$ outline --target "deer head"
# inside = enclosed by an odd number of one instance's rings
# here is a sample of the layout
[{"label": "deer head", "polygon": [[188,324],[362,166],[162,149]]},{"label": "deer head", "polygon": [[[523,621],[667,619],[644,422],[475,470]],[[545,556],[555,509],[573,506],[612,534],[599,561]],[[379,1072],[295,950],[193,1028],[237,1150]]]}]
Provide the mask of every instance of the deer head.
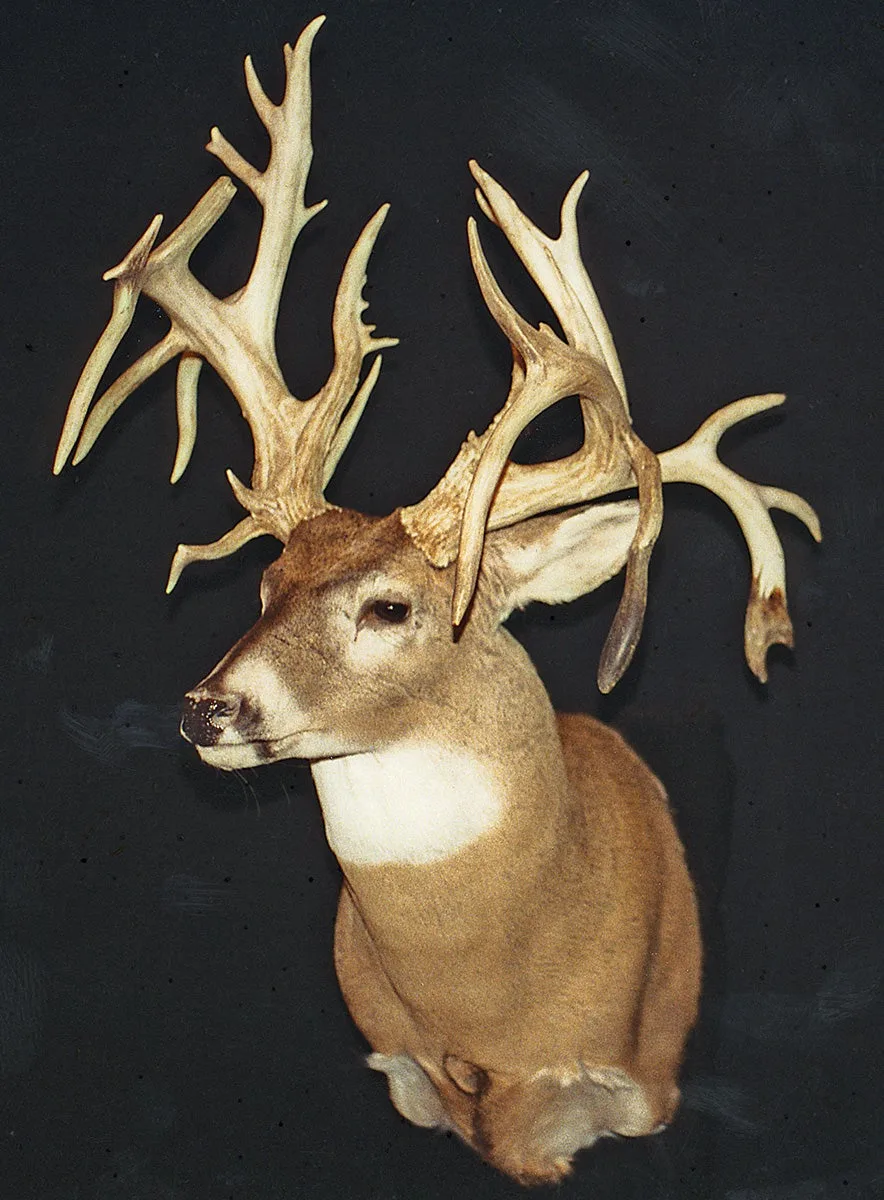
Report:
[{"label": "deer head", "polygon": [[[365,225],[343,269],[332,316],[334,363],[325,385],[310,399],[295,398],[282,377],[273,343],[282,287],[296,238],[325,203],[306,204],[305,191],[311,163],[309,55],[321,16],[306,28],[294,48],[285,46],[286,89],[279,106],[268,100],[247,57],[244,68],[250,98],[271,139],[268,165],[260,172],[214,128],[207,147],[258,199],[264,214],[254,265],[244,287],[223,299],[211,294],[191,273],[188,262],[195,246],[226,210],[237,189],[229,176],[219,177],[177,229],[158,245],[159,215],[119,265],[104,274],[114,285],[113,314],[76,384],[53,468],[83,459],[116,409],[152,373],[176,356],[179,441],[171,481],[185,471],[196,436],[198,379],[203,362],[211,363],[236,397],[255,440],[254,469],[249,487],[228,472],[229,485],[248,515],[210,545],[179,545],[166,588],[171,591],[188,563],[225,557],[259,534],[275,536],[285,548],[263,577],[261,618],[186,700],[182,729],[208,763],[231,768],[292,756],[320,759],[358,751],[421,721],[422,707],[441,720],[434,694],[470,687],[462,666],[468,654],[494,655],[508,613],[534,600],[563,603],[589,591],[625,568],[625,588],[598,667],[598,687],[609,692],[629,665],[642,630],[649,559],[663,519],[662,484],[673,481],[704,485],[732,508],[748,544],[753,571],[744,633],[748,666],[764,681],[769,646],[792,643],[782,548],[769,515],[773,507],[795,514],[819,540],[819,522],[807,502],[789,492],[748,482],[717,458],[717,441],[731,425],[783,402],[780,393],[743,398],[718,411],[683,445],[657,455],[632,428],[624,379],[613,341],[580,254],[576,213],[588,174],[581,174],[563,200],[559,237],[543,234],[478,163],[470,163],[481,213],[500,228],[559,319],[561,335],[544,323],[534,328],[508,302],[488,266],[474,218],[468,224],[470,254],[484,301],[513,348],[512,380],[506,402],[483,435],[470,434],[444,477],[421,502],[380,519],[337,509],[323,494],[379,377],[382,350],[397,344],[363,321],[366,266],[388,208],[383,205]],[[584,445],[568,458],[526,467],[509,460],[518,435],[544,409],[576,394],[584,424]],[[162,307],[171,321],[168,333],[92,402],[142,292]],[[605,497],[632,489],[636,498],[603,503]]]}]

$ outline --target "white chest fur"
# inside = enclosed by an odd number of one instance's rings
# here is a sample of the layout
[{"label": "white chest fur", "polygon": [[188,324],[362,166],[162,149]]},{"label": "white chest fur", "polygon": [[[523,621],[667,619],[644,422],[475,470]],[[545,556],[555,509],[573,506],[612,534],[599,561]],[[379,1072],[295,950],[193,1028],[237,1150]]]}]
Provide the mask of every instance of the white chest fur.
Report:
[{"label": "white chest fur", "polygon": [[408,743],[376,753],[359,754],[314,762],[312,769],[324,817],[328,842],[339,860],[356,865],[391,863],[423,864],[448,857],[496,825],[502,813],[502,799],[486,767],[464,753],[431,744]]}]

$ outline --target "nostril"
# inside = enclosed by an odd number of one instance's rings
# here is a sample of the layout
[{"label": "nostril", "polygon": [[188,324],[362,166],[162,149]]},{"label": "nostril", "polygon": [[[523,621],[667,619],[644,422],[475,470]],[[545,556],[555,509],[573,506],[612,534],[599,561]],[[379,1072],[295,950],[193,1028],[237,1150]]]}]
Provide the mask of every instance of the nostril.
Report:
[{"label": "nostril", "polygon": [[188,695],[183,702],[180,728],[183,736],[195,746],[212,746],[217,743],[223,731],[235,721],[240,709],[240,700],[236,697],[200,697]]}]

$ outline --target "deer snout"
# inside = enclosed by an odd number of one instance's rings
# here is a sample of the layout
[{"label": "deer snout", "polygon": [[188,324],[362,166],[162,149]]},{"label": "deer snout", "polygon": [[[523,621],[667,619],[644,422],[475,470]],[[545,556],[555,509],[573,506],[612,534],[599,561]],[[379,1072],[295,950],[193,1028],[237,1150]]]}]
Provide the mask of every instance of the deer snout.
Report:
[{"label": "deer snout", "polygon": [[183,702],[180,729],[182,736],[195,746],[210,747],[216,745],[224,732],[234,726],[243,705],[242,697],[236,695],[224,696],[212,696],[193,692],[187,694]]}]

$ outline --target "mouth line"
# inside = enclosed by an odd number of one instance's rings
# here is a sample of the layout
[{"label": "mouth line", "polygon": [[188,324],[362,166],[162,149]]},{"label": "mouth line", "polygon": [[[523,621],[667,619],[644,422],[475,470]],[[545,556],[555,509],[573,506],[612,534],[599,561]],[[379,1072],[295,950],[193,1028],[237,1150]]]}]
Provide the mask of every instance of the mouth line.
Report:
[{"label": "mouth line", "polygon": [[245,745],[254,745],[271,748],[301,736],[314,732],[309,729],[304,729],[291,732],[287,734],[275,738],[263,739],[256,739],[243,743]]},{"label": "mouth line", "polygon": [[271,751],[281,745],[305,734],[310,734],[312,730],[306,729],[291,732],[275,738],[239,740],[235,742],[219,743],[209,746],[194,746],[198,751],[219,751],[243,749],[250,747],[256,747],[266,750]]},{"label": "mouth line", "polygon": [[[272,760],[275,752],[293,740],[307,735],[318,734],[320,730],[308,728],[270,739],[253,739],[232,743],[223,743],[208,747],[193,745],[200,757],[209,765],[219,766],[223,769],[233,769],[211,760],[217,756],[222,756],[225,751],[234,751],[252,748],[268,760]],[[348,757],[356,751],[349,749],[343,749],[336,752],[329,752],[318,754],[297,754],[292,757],[311,762]]]}]

